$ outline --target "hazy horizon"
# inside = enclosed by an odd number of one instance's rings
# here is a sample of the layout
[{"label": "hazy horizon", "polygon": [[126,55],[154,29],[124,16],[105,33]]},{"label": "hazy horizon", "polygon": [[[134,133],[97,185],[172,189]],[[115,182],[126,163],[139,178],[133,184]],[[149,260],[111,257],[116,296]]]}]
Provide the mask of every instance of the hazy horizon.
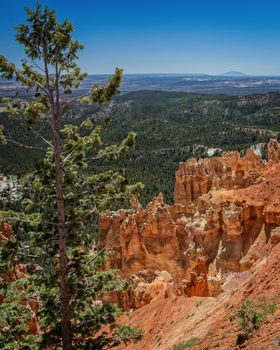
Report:
[{"label": "hazy horizon", "polygon": [[[168,75],[173,76],[180,75],[185,76],[183,75],[196,76],[204,76],[202,75],[213,77],[226,77],[225,73],[226,74],[230,73],[231,71],[223,72],[212,73],[202,72],[187,72],[189,71],[183,72],[130,72],[128,73],[124,71],[124,75]],[[232,71],[233,72],[243,73],[244,75],[237,76],[239,75],[227,76],[228,77],[236,77],[241,78],[252,77],[250,78],[257,77],[280,77],[280,73],[276,74],[257,74],[238,71]],[[88,75],[112,75],[112,72],[102,72],[100,73],[88,73]]]}]

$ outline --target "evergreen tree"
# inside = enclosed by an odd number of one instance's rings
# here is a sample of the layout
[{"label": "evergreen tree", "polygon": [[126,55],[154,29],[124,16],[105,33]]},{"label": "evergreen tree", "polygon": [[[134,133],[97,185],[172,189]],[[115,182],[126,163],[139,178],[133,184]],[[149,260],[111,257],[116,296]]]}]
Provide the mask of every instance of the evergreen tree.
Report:
[{"label": "evergreen tree", "polygon": [[[65,125],[64,118],[74,103],[102,103],[110,101],[113,96],[117,95],[122,76],[122,70],[117,69],[105,86],[93,85],[87,94],[69,96],[73,89],[78,89],[85,75],[77,65],[78,51],[84,47],[72,37],[73,25],[69,22],[58,23],[55,11],[37,4],[35,10],[27,9],[27,24],[22,24],[16,27],[16,40],[25,46],[26,57],[20,69],[4,57],[0,55],[0,72],[5,79],[16,79],[18,83],[34,92],[34,97],[30,100],[17,98],[12,100],[5,99],[9,115],[28,125],[27,129],[47,145],[46,154],[34,173],[26,175],[17,188],[16,196],[10,199],[10,210],[2,210],[1,215],[2,220],[10,220],[14,225],[16,239],[1,246],[1,267],[2,271],[12,268],[22,262],[29,265],[29,277],[11,284],[1,281],[4,301],[0,309],[0,343],[3,348],[11,349],[48,347],[68,349],[101,349],[105,346],[113,347],[123,341],[138,340],[141,336],[141,331],[127,326],[117,324],[116,318],[121,313],[117,305],[102,302],[102,295],[113,290],[122,290],[125,282],[118,277],[116,271],[101,271],[106,251],[98,252],[97,220],[99,212],[107,209],[117,201],[125,200],[142,188],[140,183],[129,185],[123,177],[111,170],[101,173],[93,173],[88,168],[90,163],[102,158],[116,159],[134,145],[136,135],[130,132],[120,145],[102,146],[101,136],[109,121],[105,120],[99,124],[92,118],[83,121],[79,126],[70,124]],[[22,324],[22,306],[17,303],[23,298],[27,300],[30,296],[38,295],[41,304],[39,316],[43,333],[40,341],[26,335],[26,314]],[[48,140],[38,133],[37,123],[49,124],[52,141]],[[18,321],[18,338],[14,332],[12,337],[7,337],[14,327],[7,319],[9,309],[15,325]],[[28,149],[31,145],[25,145],[4,136],[4,132],[1,128],[1,142],[12,142]],[[10,297],[11,289],[19,291],[17,300]],[[21,212],[11,210],[17,208],[21,205]],[[107,333],[103,330],[106,324]]]}]

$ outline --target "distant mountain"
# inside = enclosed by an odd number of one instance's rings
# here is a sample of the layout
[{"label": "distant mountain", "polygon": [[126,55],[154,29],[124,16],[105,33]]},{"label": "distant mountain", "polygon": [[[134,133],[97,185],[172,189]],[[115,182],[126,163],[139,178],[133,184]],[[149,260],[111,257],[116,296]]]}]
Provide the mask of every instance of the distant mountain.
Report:
[{"label": "distant mountain", "polygon": [[242,77],[249,76],[245,73],[236,71],[231,71],[227,72],[224,73],[218,75],[220,76],[231,77]]}]

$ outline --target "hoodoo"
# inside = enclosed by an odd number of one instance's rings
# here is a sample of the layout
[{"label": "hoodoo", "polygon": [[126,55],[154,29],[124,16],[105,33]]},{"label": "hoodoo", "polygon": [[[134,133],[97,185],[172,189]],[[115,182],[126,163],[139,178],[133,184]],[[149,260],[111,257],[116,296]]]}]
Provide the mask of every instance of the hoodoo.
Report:
[{"label": "hoodoo", "polygon": [[[228,152],[219,157],[198,160],[192,159],[180,164],[176,177],[174,199],[174,205],[165,204],[161,195],[153,199],[144,210],[134,198],[132,209],[102,214],[99,223],[102,246],[115,252],[108,261],[108,267],[118,268],[123,276],[131,278],[137,285],[124,305],[137,309],[147,307],[151,308],[160,303],[160,298],[201,297],[211,297],[204,300],[213,300],[215,296],[231,293],[247,281],[258,264],[262,264],[273,248],[279,243],[280,209],[280,145],[272,139],[267,146],[268,161],[264,161],[250,149],[246,153],[243,157],[237,152]],[[147,330],[149,326],[141,323],[141,309],[134,312],[134,321]],[[194,302],[187,298],[188,308]],[[170,349],[162,345],[157,349]]]}]

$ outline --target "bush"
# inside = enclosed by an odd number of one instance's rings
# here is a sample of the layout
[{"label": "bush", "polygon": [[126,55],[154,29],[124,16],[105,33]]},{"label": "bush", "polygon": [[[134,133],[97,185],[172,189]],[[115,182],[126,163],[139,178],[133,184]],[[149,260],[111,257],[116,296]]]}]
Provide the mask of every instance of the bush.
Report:
[{"label": "bush", "polygon": [[173,346],[171,350],[184,350],[190,348],[191,348],[197,344],[199,339],[195,337],[190,338],[188,341],[187,341],[179,343]]},{"label": "bush", "polygon": [[253,332],[260,328],[260,327],[267,318],[268,314],[274,314],[276,310],[276,302],[270,302],[265,298],[259,298],[255,303],[251,300],[245,300],[241,305],[238,311],[230,318],[231,322],[236,321],[239,325],[243,333],[238,334],[236,344],[239,345],[243,343],[250,338]]}]

